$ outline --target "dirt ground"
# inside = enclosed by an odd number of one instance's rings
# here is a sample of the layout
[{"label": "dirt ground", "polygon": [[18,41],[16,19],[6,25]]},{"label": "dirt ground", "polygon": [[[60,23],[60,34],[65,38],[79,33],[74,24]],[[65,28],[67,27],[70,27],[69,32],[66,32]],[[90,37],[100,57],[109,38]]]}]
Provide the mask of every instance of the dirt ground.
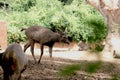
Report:
[{"label": "dirt ground", "polygon": [[[119,59],[117,59],[111,62],[105,61],[103,61],[101,67],[100,65],[100,69],[95,72],[91,74],[87,72],[86,71],[84,68],[86,65],[87,64],[89,64],[95,61],[96,61],[96,59],[90,60],[91,59],[87,58],[91,56],[85,55],[86,56],[85,59],[81,58],[82,59],[76,59],[72,58],[72,55],[70,58],[65,57],[65,56],[70,55],[72,54],[72,53],[76,55],[77,56],[73,56],[74,57],[79,56],[75,54],[75,53],[82,54],[81,52],[77,51],[68,51],[66,50],[70,50],[65,47],[64,47],[65,49],[61,48],[61,50],[57,49],[59,48],[53,50],[53,58],[51,59],[47,53],[49,52],[45,50],[43,56],[40,64],[35,63],[32,56],[31,55],[31,54],[28,49],[26,53],[29,53],[27,54],[26,54],[28,58],[28,65],[27,69],[23,72],[22,76],[23,80],[120,80],[119,76],[120,74],[120,65],[119,61],[120,61]],[[59,71],[64,67],[68,65],[72,65],[73,64],[79,64],[81,65],[81,69],[77,71],[73,74],[69,76],[65,77],[59,75]],[[3,72],[1,68],[0,69],[0,80],[2,80]],[[40,53],[36,48],[35,53],[37,59],[39,59],[39,55],[37,54],[36,53]],[[56,54],[63,54],[64,52],[64,57]],[[82,55],[78,55],[80,56]]]},{"label": "dirt ground", "polygon": [[[34,64],[34,62],[30,57],[29,55],[29,62],[28,67],[24,73],[23,72],[23,76],[24,80],[111,80],[114,75],[119,75],[120,75],[120,64],[117,64],[109,62],[103,62],[100,69],[96,72],[92,74],[87,73],[84,69],[79,70],[75,73],[72,75],[67,77],[63,77],[59,75],[59,70],[63,69],[64,66],[74,64],[82,64],[80,65],[84,67],[86,65],[84,64],[91,63],[91,61],[81,60],[74,60],[59,58],[52,58],[52,60],[48,57],[43,57],[41,63],[42,64]],[[114,79],[115,80],[120,80],[120,78],[116,79],[118,78]],[[118,77],[120,76],[116,76]]]},{"label": "dirt ground", "polygon": [[[90,63],[89,61],[81,60],[72,60],[68,59],[56,58],[52,58],[52,60],[48,57],[43,57],[41,63],[39,64],[35,64],[31,56],[27,56],[29,57],[28,64],[28,66],[26,70],[23,72],[22,76],[23,80],[120,80],[120,78],[112,79],[112,76],[118,74],[116,75],[120,75],[120,64],[117,64],[108,62],[104,62],[102,65],[100,70],[96,70],[98,71],[92,74],[87,73],[84,69],[82,71],[82,69],[78,71],[72,75],[67,77],[63,77],[59,75],[59,70],[63,69],[63,67],[65,67],[67,65],[76,64],[80,64],[84,66],[85,66],[86,63]],[[2,80],[2,77],[3,73],[1,68],[0,73],[0,80]]]}]

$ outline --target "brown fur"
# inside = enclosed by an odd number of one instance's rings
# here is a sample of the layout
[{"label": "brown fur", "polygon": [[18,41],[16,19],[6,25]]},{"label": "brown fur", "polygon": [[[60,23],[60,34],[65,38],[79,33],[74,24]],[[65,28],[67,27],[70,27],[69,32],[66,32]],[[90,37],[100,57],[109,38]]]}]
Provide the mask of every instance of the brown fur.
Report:
[{"label": "brown fur", "polygon": [[49,48],[50,57],[52,57],[52,49],[55,42],[62,42],[70,44],[68,43],[70,43],[67,36],[66,37],[66,33],[61,33],[61,34],[53,32],[53,31],[47,28],[46,28],[39,26],[32,26],[26,29],[21,29],[26,31],[25,32],[25,33],[28,39],[28,43],[26,44],[25,44],[24,48],[24,52],[25,52],[27,48],[31,46],[31,52],[33,57],[36,63],[36,60],[34,54],[34,44],[37,43],[41,44],[40,49],[41,47],[41,53],[38,63],[40,63],[43,53],[44,45],[48,46]]},{"label": "brown fur", "polygon": [[26,69],[27,63],[27,59],[23,51],[21,46],[19,44],[15,43],[10,45],[9,45],[7,49],[2,53],[0,55],[0,62],[2,63],[0,63],[4,72],[4,74],[3,79],[6,80],[21,80],[21,76],[22,72]]}]

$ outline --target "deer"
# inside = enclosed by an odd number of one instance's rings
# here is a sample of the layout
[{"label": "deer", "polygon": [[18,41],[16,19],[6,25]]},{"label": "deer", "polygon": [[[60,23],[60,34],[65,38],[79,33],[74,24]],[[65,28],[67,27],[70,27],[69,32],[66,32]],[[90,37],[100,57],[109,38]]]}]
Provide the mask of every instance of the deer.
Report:
[{"label": "deer", "polygon": [[21,74],[26,70],[28,61],[26,56],[23,50],[22,49],[22,48],[19,44],[15,43],[11,44],[6,48],[6,50],[4,52],[0,53],[0,66],[2,67],[3,71],[3,80],[21,80],[22,78],[21,79]]},{"label": "deer", "polygon": [[69,42],[67,35],[66,36],[66,32],[59,33],[55,32],[54,32],[51,30],[47,28],[40,26],[31,26],[26,29],[25,28],[21,29],[21,31],[25,30],[26,37],[28,38],[28,42],[24,45],[24,52],[25,52],[27,48],[31,46],[30,50],[34,59],[35,63],[37,62],[35,57],[34,54],[34,45],[35,43],[39,43],[40,45],[41,53],[40,57],[38,61],[39,64],[41,60],[43,54],[44,46],[48,46],[49,48],[49,54],[51,59],[52,57],[52,50],[55,43],[56,42],[62,42],[68,44],[70,44],[70,40]]}]

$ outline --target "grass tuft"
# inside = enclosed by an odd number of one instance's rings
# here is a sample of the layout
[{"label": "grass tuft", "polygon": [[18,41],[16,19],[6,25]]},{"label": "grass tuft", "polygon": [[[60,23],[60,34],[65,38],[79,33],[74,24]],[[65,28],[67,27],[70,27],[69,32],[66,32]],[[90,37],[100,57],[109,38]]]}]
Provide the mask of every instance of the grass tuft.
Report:
[{"label": "grass tuft", "polygon": [[95,61],[97,62],[93,62],[86,64],[86,72],[90,73],[94,73],[95,72],[99,69],[100,69],[101,63],[100,61]]},{"label": "grass tuft", "polygon": [[64,76],[63,77],[74,75],[77,70],[80,70],[80,65],[76,64],[72,65],[66,66],[64,68],[59,71],[60,76]]}]

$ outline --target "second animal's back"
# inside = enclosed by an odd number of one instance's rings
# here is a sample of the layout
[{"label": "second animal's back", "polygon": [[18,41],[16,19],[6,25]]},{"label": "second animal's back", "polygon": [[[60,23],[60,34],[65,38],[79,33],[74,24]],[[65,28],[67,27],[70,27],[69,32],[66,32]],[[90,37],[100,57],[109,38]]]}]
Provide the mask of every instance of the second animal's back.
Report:
[{"label": "second animal's back", "polygon": [[[2,57],[3,60],[2,60],[3,62],[7,62],[8,63],[9,62],[9,65],[11,63],[11,64],[14,64],[17,65],[18,68],[22,70],[25,65],[27,65],[27,58],[22,49],[22,47],[18,44],[17,43],[14,43],[8,46],[8,48],[5,51]],[[6,65],[8,65],[6,64]],[[8,67],[8,66],[7,67]]]}]

